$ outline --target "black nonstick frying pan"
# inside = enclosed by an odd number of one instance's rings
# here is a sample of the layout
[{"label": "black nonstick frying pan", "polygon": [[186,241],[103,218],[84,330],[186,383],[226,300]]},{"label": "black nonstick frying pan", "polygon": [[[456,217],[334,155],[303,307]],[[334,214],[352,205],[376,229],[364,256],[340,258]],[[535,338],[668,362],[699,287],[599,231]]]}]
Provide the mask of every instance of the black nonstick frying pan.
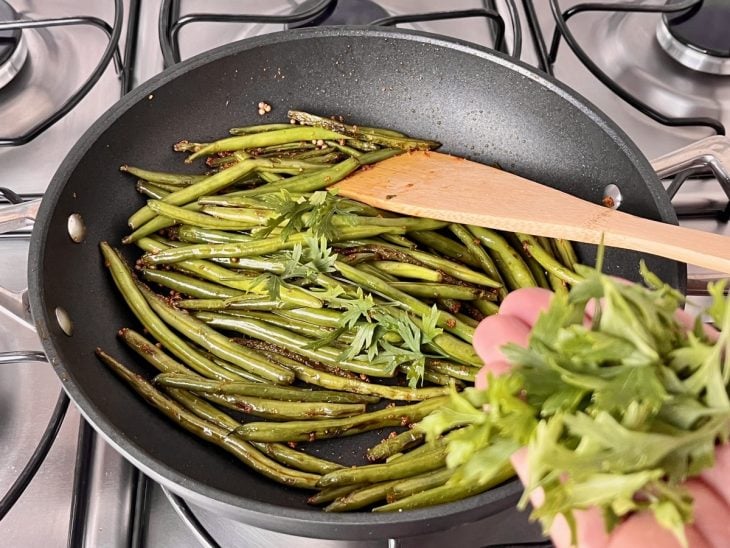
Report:
[{"label": "black nonstick frying pan", "polygon": [[[101,239],[117,243],[126,232],[126,217],[143,203],[131,179],[117,170],[124,162],[161,170],[180,171],[182,158],[170,146],[184,137],[202,142],[224,135],[229,127],[263,122],[255,106],[262,100],[274,106],[266,121],[285,121],[287,108],[339,115],[362,125],[392,127],[416,136],[442,141],[444,151],[495,165],[597,203],[610,183],[620,187],[623,211],[674,224],[676,216],[650,164],[619,129],[579,96],[544,75],[492,51],[456,41],[400,30],[349,28],[320,28],[271,34],[229,45],[180,63],[141,86],[108,111],[78,142],[51,182],[40,208],[30,247],[29,290],[32,315],[47,356],[80,411],[108,441],[148,475],[194,503],[255,526],[297,535],[339,539],[407,537],[471,522],[514,505],[522,489],[513,481],[465,501],[391,515],[367,513],[328,514],[305,504],[307,493],[282,487],[250,471],[227,454],[190,436],[150,408],[94,357],[98,345],[142,372],[149,373],[115,337],[119,327],[138,325],[117,294],[97,248]],[[608,272],[636,279],[640,254],[609,249],[606,259]],[[687,279],[684,265],[646,255],[648,266],[667,282],[683,290]],[[320,456],[351,455],[365,445],[355,438],[318,445]],[[81,215],[87,231],[80,244],[69,238],[68,222],[71,214]],[[65,334],[56,318],[62,308],[74,326],[72,335]],[[595,250],[588,246],[578,246],[581,261],[592,263]],[[474,196],[478,200],[500,200],[500,195]]]}]

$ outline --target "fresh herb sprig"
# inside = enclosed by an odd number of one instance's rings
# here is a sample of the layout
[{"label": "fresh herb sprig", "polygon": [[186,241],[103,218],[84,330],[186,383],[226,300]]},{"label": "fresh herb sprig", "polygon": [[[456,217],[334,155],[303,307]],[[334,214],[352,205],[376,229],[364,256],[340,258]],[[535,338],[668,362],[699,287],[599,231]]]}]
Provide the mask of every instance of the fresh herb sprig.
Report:
[{"label": "fresh herb sprig", "polygon": [[[547,532],[556,516],[562,513],[575,533],[574,510],[596,506],[602,510],[608,531],[630,513],[647,509],[685,545],[684,525],[692,520],[692,500],[681,482],[713,465],[716,443],[727,441],[730,434],[730,307],[724,295],[725,282],[710,286],[714,302],[707,312],[721,331],[715,342],[709,338],[698,321],[689,333],[674,314],[683,297],[641,266],[646,286],[624,284],[593,269],[576,265],[576,271],[586,279],[565,295],[555,294],[548,310],[541,315],[532,330],[527,349],[509,344],[502,350],[515,368],[504,376],[490,377],[487,390],[470,389],[452,395],[451,404],[421,421],[431,440],[452,429],[466,425],[461,436],[449,438],[449,464],[473,481],[486,482],[508,461],[510,452],[493,449],[528,445],[529,482],[520,505],[524,508],[531,492],[542,487],[545,502],[532,513]],[[584,324],[585,305],[593,299],[598,303],[591,325]]]}]

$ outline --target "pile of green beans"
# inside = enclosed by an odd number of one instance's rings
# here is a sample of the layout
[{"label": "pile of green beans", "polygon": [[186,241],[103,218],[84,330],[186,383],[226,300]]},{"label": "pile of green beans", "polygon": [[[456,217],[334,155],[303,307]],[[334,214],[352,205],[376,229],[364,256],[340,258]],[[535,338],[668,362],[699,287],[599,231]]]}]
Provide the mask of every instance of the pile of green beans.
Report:
[{"label": "pile of green beans", "polygon": [[[290,111],[290,123],[232,128],[232,136],[210,143],[179,142],[174,150],[190,153],[184,163],[205,157],[205,173],[168,173],[124,165],[120,169],[132,176],[147,202],[129,217],[129,232],[121,241],[141,250],[135,265],[127,264],[117,249],[102,241],[101,252],[115,284],[142,328],[121,328],[118,337],[157,373],[139,376],[100,348],[97,356],[147,402],[187,431],[216,445],[252,469],[281,484],[314,490],[308,501],[329,511],[357,510],[399,511],[452,501],[484,491],[512,476],[512,469],[501,470],[489,484],[461,484],[457,468],[446,466],[446,436],[428,444],[418,422],[445,404],[451,392],[472,384],[481,364],[471,345],[475,326],[483,317],[496,313],[509,290],[537,285],[561,292],[580,279],[573,269],[577,259],[569,242],[392,214],[321,191],[360,168],[413,149],[435,149],[440,143],[412,138],[394,130],[348,125],[337,119]],[[322,439],[358,435],[375,429],[386,437],[377,445],[362,448],[362,463],[354,467],[308,454],[308,445]]]}]

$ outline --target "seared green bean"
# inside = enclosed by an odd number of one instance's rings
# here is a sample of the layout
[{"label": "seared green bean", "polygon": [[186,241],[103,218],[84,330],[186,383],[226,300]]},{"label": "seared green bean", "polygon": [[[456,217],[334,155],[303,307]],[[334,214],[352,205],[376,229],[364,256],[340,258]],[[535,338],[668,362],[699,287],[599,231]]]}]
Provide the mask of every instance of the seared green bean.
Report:
[{"label": "seared green bean", "polygon": [[235,434],[209,421],[204,420],[186,409],[154,388],[151,384],[129,370],[116,360],[98,348],[97,356],[151,405],[189,432],[224,449],[256,471],[273,480],[292,487],[313,489],[321,475],[292,470],[285,467],[264,455],[250,444]]},{"label": "seared green bean", "polygon": [[386,498],[387,493],[395,486],[397,480],[393,481],[386,481],[372,485],[367,485],[351,491],[348,493],[335,499],[331,504],[323,509],[328,512],[340,512],[356,510],[370,505]]},{"label": "seared green bean", "polygon": [[372,464],[350,467],[330,472],[322,476],[318,483],[318,487],[329,487],[333,486],[360,483],[377,483],[385,481],[404,478],[441,468],[445,465],[448,449],[447,445],[443,444],[423,453],[418,457],[410,459],[397,459],[393,461],[380,464]]},{"label": "seared green bean", "polygon": [[205,145],[188,157],[185,162],[190,163],[197,158],[221,152],[252,149],[269,146],[295,142],[325,139],[330,140],[350,139],[348,137],[323,128],[297,126],[283,129],[240,135],[219,140]]},{"label": "seared green bean", "polygon": [[515,474],[509,463],[490,480],[483,483],[477,482],[448,482],[444,485],[423,491],[373,509],[373,511],[379,512],[402,511],[451,502],[481,493],[507,480]]},{"label": "seared green bean", "polygon": [[408,424],[420,420],[433,411],[444,405],[448,401],[448,397],[436,397],[414,404],[387,408],[377,411],[366,413],[353,417],[312,421],[293,421],[278,423],[256,422],[249,422],[238,429],[236,433],[246,440],[263,442],[304,441],[354,435],[383,427]]},{"label": "seared green bean", "polygon": [[[133,243],[142,238],[158,232],[163,229],[173,226],[179,222],[172,218],[162,215],[158,215],[135,230],[130,234],[122,238],[122,243],[128,244]],[[203,208],[198,203],[189,203],[180,208],[184,215],[194,215]]]},{"label": "seared green bean", "polygon": [[513,249],[503,237],[494,231],[482,227],[468,226],[468,230],[486,247],[492,251],[492,256],[504,279],[510,289],[516,289],[522,287],[533,287],[537,285],[529,269],[518,252]]},{"label": "seared green bean", "polygon": [[175,272],[144,268],[141,272],[142,277],[146,280],[171,289],[179,293],[202,299],[225,299],[245,295],[242,291],[212,283]]},{"label": "seared green bean", "polygon": [[[145,255],[144,260],[150,264],[158,264],[175,263],[188,259],[202,259],[216,257],[248,257],[265,255],[292,248],[297,244],[304,244],[311,235],[306,233],[294,233],[285,240],[277,236],[237,243],[191,245],[167,250]],[[350,240],[354,238],[367,237],[390,232],[399,233],[404,231],[398,227],[362,226],[349,226],[347,227],[340,227],[330,241]]]},{"label": "seared green bean", "polygon": [[201,396],[224,407],[240,412],[274,421],[286,421],[299,420],[312,421],[331,420],[339,418],[348,418],[365,412],[365,404],[287,401],[247,396],[216,393],[200,392]]},{"label": "seared green bean", "polygon": [[371,264],[379,270],[400,278],[410,278],[432,282],[443,282],[443,277],[442,273],[432,269],[413,264],[403,263],[396,261],[373,261]]},{"label": "seared green bean", "polygon": [[[212,194],[234,183],[253,171],[263,160],[246,160],[235,164],[228,168],[218,172],[196,183],[190,185],[170,194],[162,199],[169,204],[179,206],[185,205],[195,200],[201,196]],[[133,214],[128,221],[129,227],[134,230],[138,229],[145,223],[153,219],[156,215],[149,207],[145,206]]]},{"label": "seared green bean", "polygon": [[399,481],[389,490],[387,499],[389,503],[414,494],[438,487],[446,483],[454,474],[454,469],[442,468],[433,471]]},{"label": "seared green bean", "polygon": [[188,310],[216,311],[223,312],[257,310],[265,310],[267,311],[280,308],[291,308],[297,305],[286,303],[280,300],[273,300],[267,297],[248,297],[244,299],[192,299],[180,300],[175,303],[177,308]]},{"label": "seared green bean", "polygon": [[567,267],[563,265],[547,253],[539,244],[532,235],[517,233],[516,235],[528,253],[544,268],[549,272],[560,279],[572,285],[583,281],[583,277],[577,274]]},{"label": "seared green bean", "polygon": [[118,336],[131,348],[148,362],[161,372],[166,373],[176,373],[189,375],[193,375],[192,371],[166,354],[153,343],[135,331],[129,328],[121,328],[118,332]]},{"label": "seared green bean", "polygon": [[473,383],[480,368],[461,364],[458,364],[444,360],[432,359],[428,359],[426,362],[426,368],[439,373],[445,374],[451,377]]},{"label": "seared green bean", "polygon": [[344,467],[338,463],[319,458],[301,451],[291,448],[284,444],[276,443],[270,443],[252,442],[252,445],[271,458],[284,465],[297,470],[319,474],[323,474]]},{"label": "seared green bean", "polygon": [[185,389],[196,393],[201,392],[247,396],[251,396],[273,400],[280,400],[294,402],[315,402],[361,404],[378,402],[378,398],[337,391],[307,389],[298,387],[271,385],[237,381],[236,382],[218,381],[192,376],[188,373],[164,373],[156,376],[153,382],[162,386]]},{"label": "seared green bean", "polygon": [[206,175],[190,174],[180,174],[152,171],[124,164],[119,169],[123,172],[127,172],[141,179],[154,183],[159,183],[176,186],[186,186],[200,181],[206,178]]},{"label": "seared green bean", "polygon": [[479,240],[472,235],[463,225],[457,224],[451,224],[449,228],[454,235],[465,245],[472,257],[474,257],[486,274],[503,286],[496,288],[502,300],[506,296],[507,290],[499,270],[490,256],[481,246]]},{"label": "seared green bean", "polygon": [[439,299],[443,298],[454,299],[465,301],[470,301],[478,298],[484,296],[485,292],[481,289],[468,286],[462,286],[440,283],[425,283],[403,282],[394,281],[389,283],[391,286],[410,295],[421,298],[432,299]]},{"label": "seared green bean", "polygon": [[291,128],[291,125],[286,123],[274,123],[270,124],[265,124],[231,128],[228,132],[232,135],[241,135],[271,131]]},{"label": "seared green bean", "polygon": [[422,245],[426,246],[449,258],[454,259],[466,265],[479,268],[481,266],[478,260],[472,256],[466,247],[455,241],[437,232],[431,231],[425,231],[421,232],[410,232],[409,237]]},{"label": "seared green bean", "polygon": [[[239,220],[233,221],[190,210],[190,209],[167,204],[163,201],[155,200],[149,200],[146,206],[155,213],[159,215],[173,220],[177,222],[201,227],[220,230],[242,230],[265,224],[265,221]],[[204,210],[204,206],[197,206]]]},{"label": "seared green bean", "polygon": [[101,242],[100,246],[107,266],[117,287],[130,308],[145,328],[173,354],[189,367],[204,376],[224,380],[240,380],[240,378],[221,368],[201,354],[170,330],[153,310],[140,290],[130,271],[118,253],[105,242]]},{"label": "seared green bean", "polygon": [[[175,268],[195,275],[206,280],[236,289],[257,294],[263,296],[268,294],[268,290],[253,277],[239,274],[210,262],[201,260],[184,260],[174,264]],[[279,291],[279,297],[281,301],[295,305],[314,308],[322,306],[322,302],[317,298],[299,288],[282,285]],[[156,239],[150,238],[142,238],[136,244],[141,248],[149,253],[160,253],[167,249],[172,249],[167,244]]]},{"label": "seared green bean", "polygon": [[392,437],[388,437],[373,447],[368,448],[367,453],[367,457],[369,461],[374,462],[385,459],[395,454],[411,448],[422,443],[425,439],[425,433],[416,427],[413,427]]},{"label": "seared green bean", "polygon": [[[392,134],[384,133],[372,128],[361,128],[357,126],[348,125],[338,121],[318,116],[304,112],[291,110],[287,113],[290,118],[308,126],[324,128],[361,140],[375,144],[407,150],[431,150],[440,146],[440,142],[396,136]],[[332,141],[338,138],[332,137]]]},{"label": "seared green bean", "polygon": [[196,243],[220,243],[247,242],[253,239],[251,236],[238,233],[231,233],[217,230],[205,229],[200,227],[188,225],[180,225],[174,229],[177,237],[181,242]]},{"label": "seared green bean", "polygon": [[139,180],[136,185],[137,191],[146,196],[153,199],[162,199],[170,193],[166,189],[159,185],[145,181]]},{"label": "seared green bean", "polygon": [[136,284],[139,290],[153,310],[169,325],[194,342],[213,354],[271,382],[282,384],[290,384],[294,378],[293,372],[281,366],[267,362],[263,357],[251,350],[232,343],[227,338],[208,326],[203,322],[182,311],[176,309],[159,296],[141,284]]},{"label": "seared green bean", "polygon": [[326,346],[314,349],[308,346],[314,341],[290,331],[255,319],[232,316],[207,312],[198,312],[196,317],[214,327],[235,331],[300,354],[308,358],[323,362],[331,366],[366,375],[381,377],[391,377],[394,373],[394,364],[382,365],[356,360],[344,360],[340,358],[341,350]]},{"label": "seared green bean", "polygon": [[364,486],[362,485],[347,485],[345,486],[341,486],[323,489],[312,495],[307,500],[307,504],[315,505],[324,504],[333,501],[338,498],[342,497]]}]

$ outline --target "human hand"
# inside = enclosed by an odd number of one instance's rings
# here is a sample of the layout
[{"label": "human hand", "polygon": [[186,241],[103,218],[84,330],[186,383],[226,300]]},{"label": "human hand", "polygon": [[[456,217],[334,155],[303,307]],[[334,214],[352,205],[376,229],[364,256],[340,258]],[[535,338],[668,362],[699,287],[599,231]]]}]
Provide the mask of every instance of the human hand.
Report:
[{"label": "human hand", "polygon": [[[511,368],[500,349],[509,341],[526,347],[530,332],[539,314],[548,307],[553,292],[538,288],[525,288],[510,293],[501,305],[499,314],[488,317],[479,324],[474,337],[474,347],[485,364],[476,380],[477,389],[486,387],[488,372],[498,376]],[[701,473],[698,477],[688,480],[685,485],[694,499],[694,523],[686,527],[686,535],[691,548],[726,548],[730,546],[730,444],[717,448],[715,466]],[[616,527],[610,534],[606,533],[602,516],[597,508],[575,512],[578,546],[591,548],[618,547],[654,547],[659,548],[679,546],[677,539],[669,530],[661,526],[648,511],[632,515]],[[551,537],[558,548],[570,546],[570,530],[566,520],[559,515],[550,531]],[[527,483],[526,449],[522,448],[513,455],[512,462],[522,482]],[[693,325],[691,317],[683,311],[677,310],[677,318],[689,328]],[[542,500],[542,493],[538,489],[530,495],[533,506],[540,507]],[[589,321],[591,316],[589,309],[585,316]],[[709,336],[716,336],[716,332],[709,331]]]}]

